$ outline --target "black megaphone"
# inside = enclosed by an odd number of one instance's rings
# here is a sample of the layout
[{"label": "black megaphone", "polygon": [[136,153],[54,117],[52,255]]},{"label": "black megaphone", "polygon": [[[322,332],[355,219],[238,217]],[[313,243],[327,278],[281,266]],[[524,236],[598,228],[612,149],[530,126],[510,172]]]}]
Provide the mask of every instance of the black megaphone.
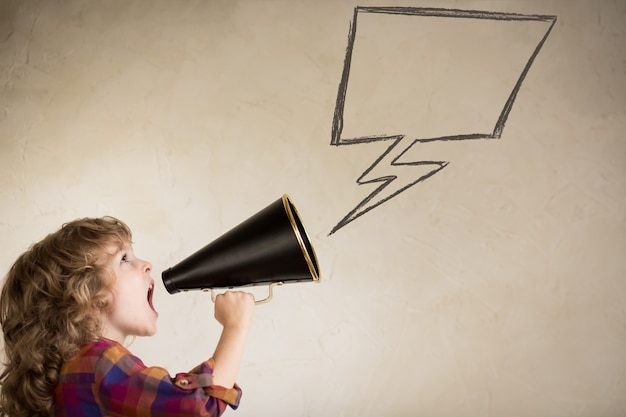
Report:
[{"label": "black megaphone", "polygon": [[213,288],[229,288],[269,284],[269,294],[267,298],[257,301],[257,305],[271,300],[273,286],[297,282],[320,282],[320,271],[314,250],[304,226],[291,199],[285,194],[279,199],[218,238],[172,267],[162,272],[162,280],[168,292],[172,294],[182,291],[195,290],[210,291],[214,302]]}]

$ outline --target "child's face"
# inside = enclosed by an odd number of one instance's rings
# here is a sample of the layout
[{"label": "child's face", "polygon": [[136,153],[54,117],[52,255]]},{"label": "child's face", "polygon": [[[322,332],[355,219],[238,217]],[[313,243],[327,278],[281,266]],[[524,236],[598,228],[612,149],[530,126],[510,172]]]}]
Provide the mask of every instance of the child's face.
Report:
[{"label": "child's face", "polygon": [[154,281],[150,275],[152,268],[151,263],[135,257],[131,244],[126,244],[120,249],[114,246],[110,248],[110,253],[114,253],[109,263],[115,274],[115,282],[113,288],[113,295],[109,307],[103,314],[103,336],[122,343],[127,336],[150,336],[156,332],[156,322],[159,315],[152,305],[152,299],[154,287]]}]

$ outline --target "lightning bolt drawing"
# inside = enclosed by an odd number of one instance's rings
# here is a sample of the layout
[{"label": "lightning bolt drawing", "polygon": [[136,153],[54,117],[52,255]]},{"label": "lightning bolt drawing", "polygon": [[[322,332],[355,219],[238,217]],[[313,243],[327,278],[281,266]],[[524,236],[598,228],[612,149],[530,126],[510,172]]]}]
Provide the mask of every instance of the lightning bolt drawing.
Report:
[{"label": "lightning bolt drawing", "polygon": [[[331,231],[329,235],[413,186],[431,177],[446,167],[449,162],[444,160],[421,160],[414,155],[417,144],[426,144],[436,141],[453,143],[460,140],[499,139],[518,92],[527,73],[543,45],[556,21],[556,16],[530,15],[449,9],[398,7],[364,7],[356,6],[350,27],[343,72],[339,88],[333,120],[331,146],[350,145],[384,141],[390,141],[390,145],[362,174],[356,181],[358,185],[376,185],[375,189],[349,212]],[[502,22],[532,22],[543,23],[540,39],[533,43],[529,58],[525,57],[517,73],[512,90],[507,90],[504,105],[497,106],[497,116],[494,124],[484,133],[449,134],[426,136],[435,132],[439,133],[436,128],[426,129],[424,138],[411,138],[402,133],[394,134],[354,134],[347,137],[343,136],[346,103],[349,77],[351,73],[357,30],[357,18],[362,14],[379,14],[387,16],[411,16],[470,19],[475,22],[483,20]],[[367,119],[358,119],[352,128],[357,130],[374,119],[376,114],[393,106],[383,104],[371,111],[356,111],[366,115]],[[357,101],[362,107],[369,102],[384,102],[388,99],[380,92],[387,90],[380,86],[375,93],[367,94]],[[382,66],[381,74],[388,70],[393,77],[395,65],[400,58],[377,59],[382,62],[390,62],[388,66]],[[370,89],[374,90],[377,85],[368,74],[364,73],[361,91]],[[481,126],[473,126],[474,121],[468,121],[468,129],[480,132]],[[396,96],[400,96],[403,92],[395,92],[391,94],[393,104],[397,103]],[[376,45],[377,49],[381,55],[385,53],[385,46]],[[404,87],[417,80],[410,78],[404,83],[399,84]],[[368,65],[367,71],[375,73],[374,65]],[[431,102],[427,111],[433,112]],[[458,50],[457,54],[463,54],[464,50]],[[411,119],[411,113],[404,118]],[[365,37],[371,40],[374,36]],[[399,117],[400,123],[405,121]]]},{"label": "lightning bolt drawing", "polygon": [[[404,135],[392,138],[392,143],[387,149],[356,181],[359,185],[381,183],[374,191],[351,211],[332,229],[331,234],[360,216],[382,204],[405,190],[437,173],[447,165],[447,161],[402,161],[402,156],[417,142],[415,141],[407,145],[407,139]],[[423,170],[403,170],[402,167],[416,167],[420,166]]]}]

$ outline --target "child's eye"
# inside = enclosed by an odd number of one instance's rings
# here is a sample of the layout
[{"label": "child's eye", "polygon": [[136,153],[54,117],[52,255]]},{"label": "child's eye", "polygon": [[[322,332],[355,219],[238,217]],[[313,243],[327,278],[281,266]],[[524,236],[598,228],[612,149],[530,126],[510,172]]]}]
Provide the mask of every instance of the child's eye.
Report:
[{"label": "child's eye", "polygon": [[122,256],[121,261],[122,263],[129,262],[127,255],[126,254]]}]

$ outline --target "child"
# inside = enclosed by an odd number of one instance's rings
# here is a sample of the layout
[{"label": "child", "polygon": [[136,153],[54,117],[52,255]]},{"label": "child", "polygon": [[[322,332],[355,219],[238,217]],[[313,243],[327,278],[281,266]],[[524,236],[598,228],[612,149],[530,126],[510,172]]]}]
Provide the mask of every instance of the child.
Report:
[{"label": "child", "polygon": [[136,257],[131,246],[131,231],[123,222],[111,217],[79,219],[66,224],[34,245],[17,259],[5,279],[0,298],[0,324],[4,333],[5,367],[0,375],[0,416],[22,417],[43,416],[219,416],[229,404],[235,410],[239,404],[241,390],[235,381],[243,353],[244,343],[252,321],[254,302],[252,295],[244,292],[229,292],[217,296],[215,303],[215,318],[224,327],[212,358],[187,373],[180,373],[172,378],[164,368],[147,367],[122,345],[128,336],[150,336],[155,333],[158,314],[153,305],[154,280],[150,276],[152,264]]}]

